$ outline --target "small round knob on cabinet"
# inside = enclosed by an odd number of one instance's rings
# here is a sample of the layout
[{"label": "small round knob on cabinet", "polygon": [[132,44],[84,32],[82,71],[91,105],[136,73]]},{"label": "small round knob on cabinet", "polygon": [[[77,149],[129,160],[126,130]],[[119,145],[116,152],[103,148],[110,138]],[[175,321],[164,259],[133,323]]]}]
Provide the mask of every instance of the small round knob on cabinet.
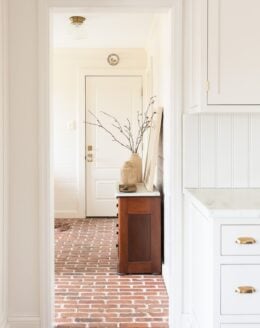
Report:
[{"label": "small round knob on cabinet", "polygon": [[117,249],[118,248],[118,244],[116,244]]}]

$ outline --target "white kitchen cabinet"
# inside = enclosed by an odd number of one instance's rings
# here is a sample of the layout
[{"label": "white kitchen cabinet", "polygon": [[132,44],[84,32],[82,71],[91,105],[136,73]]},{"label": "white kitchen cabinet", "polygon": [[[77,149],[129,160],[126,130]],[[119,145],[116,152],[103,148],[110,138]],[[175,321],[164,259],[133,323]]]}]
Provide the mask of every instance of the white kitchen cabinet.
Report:
[{"label": "white kitchen cabinet", "polygon": [[189,94],[188,95],[189,101],[187,105],[189,112],[260,112],[260,21],[259,17],[260,7],[260,0],[188,0],[187,11],[186,37],[187,37],[186,49],[189,55],[186,63],[188,68],[186,76],[188,83]]},{"label": "white kitchen cabinet", "polygon": [[186,193],[189,206],[189,220],[191,224],[191,231],[192,241],[190,249],[191,267],[190,275],[191,283],[191,328],[260,328],[260,257],[259,253],[260,237],[260,189],[249,190],[243,189],[218,190],[214,189],[189,189]]}]

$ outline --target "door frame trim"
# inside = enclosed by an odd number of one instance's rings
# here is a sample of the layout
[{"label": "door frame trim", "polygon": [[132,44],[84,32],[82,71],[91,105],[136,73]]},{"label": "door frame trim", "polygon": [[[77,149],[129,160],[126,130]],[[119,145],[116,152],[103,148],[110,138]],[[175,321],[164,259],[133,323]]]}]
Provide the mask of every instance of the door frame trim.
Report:
[{"label": "door frame trim", "polygon": [[123,1],[113,0],[87,0],[38,0],[38,69],[39,113],[38,117],[39,135],[39,229],[40,297],[40,304],[41,328],[53,327],[54,295],[54,230],[53,181],[51,130],[51,107],[49,103],[50,95],[50,79],[49,14],[53,8],[64,8],[68,7],[81,8],[99,9],[105,11],[117,10],[134,11],[138,10],[151,11],[170,10],[171,16],[171,66],[170,99],[171,105],[170,124],[171,128],[169,142],[171,150],[167,165],[169,171],[166,172],[169,186],[168,194],[165,200],[169,207],[171,238],[167,246],[170,250],[170,263],[168,263],[168,278],[175,277],[169,280],[170,315],[169,313],[170,327],[182,327],[183,297],[183,221],[182,217],[183,207],[182,178],[182,124],[183,100],[183,0],[140,0],[136,1],[130,0]]},{"label": "door frame trim", "polygon": [[9,134],[9,112],[8,108],[9,102],[9,89],[8,84],[9,80],[8,75],[8,0],[2,0],[0,4],[0,15],[1,19],[0,28],[1,32],[0,45],[0,69],[2,73],[0,77],[0,127],[1,125],[0,148],[1,158],[2,162],[0,174],[0,189],[1,187],[0,196],[0,238],[1,242],[0,249],[0,290],[1,292],[0,297],[1,301],[0,316],[0,327],[4,327],[7,325],[8,305],[8,245],[9,207]]},{"label": "door frame trim", "polygon": [[[87,215],[86,199],[87,195],[86,174],[85,163],[86,165],[85,156],[85,151],[86,143],[85,145],[86,137],[85,139],[86,128],[86,124],[82,124],[80,123],[86,121],[85,112],[85,100],[86,96],[85,91],[85,79],[87,76],[91,77],[105,76],[103,77],[109,76],[134,77],[134,76],[142,78],[143,87],[144,89],[146,84],[145,77],[145,70],[127,69],[113,69],[109,68],[101,69],[86,69],[82,68],[80,71],[79,83],[79,87],[80,91],[79,97],[78,124],[78,145],[79,149],[78,156],[78,166],[79,182],[79,196],[80,200],[79,205],[79,213],[80,217],[85,218]],[[143,102],[145,101],[143,96]]]}]

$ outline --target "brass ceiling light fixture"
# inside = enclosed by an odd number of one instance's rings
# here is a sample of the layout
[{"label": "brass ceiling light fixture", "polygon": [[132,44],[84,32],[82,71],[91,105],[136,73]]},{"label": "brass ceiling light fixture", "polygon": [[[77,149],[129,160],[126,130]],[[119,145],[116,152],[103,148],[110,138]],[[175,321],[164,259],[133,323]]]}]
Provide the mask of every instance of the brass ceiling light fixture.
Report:
[{"label": "brass ceiling light fixture", "polygon": [[81,16],[71,16],[70,18],[71,24],[77,27],[81,26],[83,24],[86,19],[85,17]]}]

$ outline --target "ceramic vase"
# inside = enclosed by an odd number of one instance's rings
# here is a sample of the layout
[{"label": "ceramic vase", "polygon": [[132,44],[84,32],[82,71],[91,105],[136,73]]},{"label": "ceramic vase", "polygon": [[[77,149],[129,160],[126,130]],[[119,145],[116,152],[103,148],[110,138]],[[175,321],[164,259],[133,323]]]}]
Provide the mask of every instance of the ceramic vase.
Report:
[{"label": "ceramic vase", "polygon": [[141,183],[142,181],[142,159],[139,155],[138,153],[132,153],[131,158],[130,156],[130,161],[136,169],[137,175],[137,183]]},{"label": "ceramic vase", "polygon": [[137,172],[136,168],[132,162],[130,161],[126,161],[123,166],[121,170],[121,178],[120,183],[125,185],[129,185],[136,184],[137,182]]}]

